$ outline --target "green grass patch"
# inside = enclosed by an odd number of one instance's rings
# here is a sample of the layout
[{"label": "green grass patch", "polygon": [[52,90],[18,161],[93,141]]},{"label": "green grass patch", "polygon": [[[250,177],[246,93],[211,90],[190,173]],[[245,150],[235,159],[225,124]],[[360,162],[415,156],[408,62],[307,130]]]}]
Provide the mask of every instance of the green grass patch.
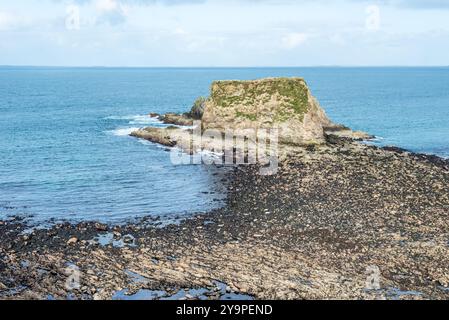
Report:
[{"label": "green grass patch", "polygon": [[[274,79],[268,79],[257,81],[217,81],[213,83],[211,97],[217,106],[223,108],[235,107],[237,109],[243,105],[246,110],[261,103],[268,103],[274,95],[278,99],[279,103],[275,112],[274,121],[281,122],[294,118],[303,119],[304,115],[308,112],[309,103],[308,98],[308,90],[307,85],[303,79],[299,78],[278,78]],[[256,111],[252,113],[237,112],[237,117],[246,118],[253,121],[257,120]]]}]

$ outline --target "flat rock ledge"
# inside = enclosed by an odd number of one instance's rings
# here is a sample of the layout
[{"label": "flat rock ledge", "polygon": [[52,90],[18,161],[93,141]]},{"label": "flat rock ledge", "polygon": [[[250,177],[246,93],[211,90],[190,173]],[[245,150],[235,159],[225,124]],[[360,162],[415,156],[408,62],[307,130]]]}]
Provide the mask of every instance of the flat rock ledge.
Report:
[{"label": "flat rock ledge", "polygon": [[[202,130],[187,129],[179,127],[179,122],[174,125],[166,128],[148,127],[133,131],[130,136],[148,141],[168,147],[177,147],[189,153],[194,153],[200,150],[206,150],[223,153],[226,151],[223,142],[209,139],[201,139]],[[325,142],[315,143],[310,142],[298,145],[283,144],[279,144],[280,155],[287,155],[292,152],[295,153],[297,149],[308,147],[335,141],[337,143],[343,140],[350,141],[369,141],[376,137],[360,131],[355,131],[340,125],[335,125],[324,128]],[[234,133],[237,138],[240,131],[237,129]],[[192,145],[199,141],[193,149]]]}]

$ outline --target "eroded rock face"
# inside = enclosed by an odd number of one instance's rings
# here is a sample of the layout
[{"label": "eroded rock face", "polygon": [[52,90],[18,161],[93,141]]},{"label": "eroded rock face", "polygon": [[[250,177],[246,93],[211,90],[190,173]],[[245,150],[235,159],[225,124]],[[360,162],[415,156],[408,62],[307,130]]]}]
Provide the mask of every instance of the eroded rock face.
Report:
[{"label": "eroded rock face", "polygon": [[332,123],[311,93],[305,81],[301,78],[268,78],[254,81],[216,81],[212,85],[210,98],[205,102],[205,109],[203,117],[203,129],[216,129],[220,130],[229,129],[237,130],[250,128],[279,129],[279,139],[280,143],[295,145],[301,145],[313,143],[320,143],[325,140],[324,127],[332,126]]},{"label": "eroded rock face", "polygon": [[196,120],[201,120],[203,117],[205,108],[205,104],[207,100],[207,99],[203,97],[199,97],[194,103],[194,104],[191,109],[191,110],[188,115],[193,119]]}]

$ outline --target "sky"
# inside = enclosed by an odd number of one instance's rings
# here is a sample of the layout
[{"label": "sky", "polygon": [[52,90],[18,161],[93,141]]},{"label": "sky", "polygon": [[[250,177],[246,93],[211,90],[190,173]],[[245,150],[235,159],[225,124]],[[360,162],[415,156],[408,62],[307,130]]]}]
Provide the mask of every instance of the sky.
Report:
[{"label": "sky", "polygon": [[209,0],[0,0],[0,65],[67,66],[108,66],[189,67],[193,66],[214,67],[313,66],[449,66],[449,0]]}]

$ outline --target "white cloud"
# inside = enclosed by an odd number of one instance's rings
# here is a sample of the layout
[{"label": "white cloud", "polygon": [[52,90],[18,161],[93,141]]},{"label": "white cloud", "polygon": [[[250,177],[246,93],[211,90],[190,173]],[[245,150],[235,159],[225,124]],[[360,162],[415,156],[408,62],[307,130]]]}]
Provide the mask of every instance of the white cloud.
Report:
[{"label": "white cloud", "polygon": [[173,34],[178,35],[187,35],[188,33],[187,31],[180,27],[177,27],[173,32]]},{"label": "white cloud", "polygon": [[20,19],[16,16],[10,13],[6,12],[0,12],[0,30],[4,31],[5,30],[9,30],[14,28],[20,25]]},{"label": "white cloud", "polygon": [[344,38],[341,34],[333,34],[335,35],[331,35],[329,38],[330,41],[335,44],[338,45],[342,46],[346,44],[346,40]]},{"label": "white cloud", "polygon": [[[26,7],[16,0],[0,0],[0,32],[0,44],[9,50],[0,50],[0,64],[127,65],[218,65],[222,66],[303,65],[334,65],[447,64],[449,23],[446,10],[432,10],[443,5],[443,1],[398,0],[284,0],[280,1],[268,0],[42,0],[29,0],[30,4]],[[66,11],[68,4],[79,7],[79,27],[64,28],[64,21],[77,22],[76,10]],[[378,5],[365,12],[372,3]],[[67,32],[73,29],[77,32]]]},{"label": "white cloud", "polygon": [[298,47],[305,43],[308,39],[309,35],[305,33],[290,33],[282,38],[282,46],[287,49],[293,49]]},{"label": "white cloud", "polygon": [[96,7],[98,11],[102,12],[113,11],[119,9],[119,4],[114,0],[97,0],[96,3]]},{"label": "white cloud", "polygon": [[187,44],[185,48],[187,52],[191,53],[202,52],[200,53],[209,52],[215,52],[220,50],[224,45],[226,40],[224,37],[206,36],[198,36],[194,37],[190,37],[187,41]]},{"label": "white cloud", "polygon": [[116,0],[97,0],[95,3],[96,10],[97,10],[99,15],[98,20],[101,23],[106,22],[112,25],[117,25],[126,22],[127,11],[126,6],[122,4]]}]

